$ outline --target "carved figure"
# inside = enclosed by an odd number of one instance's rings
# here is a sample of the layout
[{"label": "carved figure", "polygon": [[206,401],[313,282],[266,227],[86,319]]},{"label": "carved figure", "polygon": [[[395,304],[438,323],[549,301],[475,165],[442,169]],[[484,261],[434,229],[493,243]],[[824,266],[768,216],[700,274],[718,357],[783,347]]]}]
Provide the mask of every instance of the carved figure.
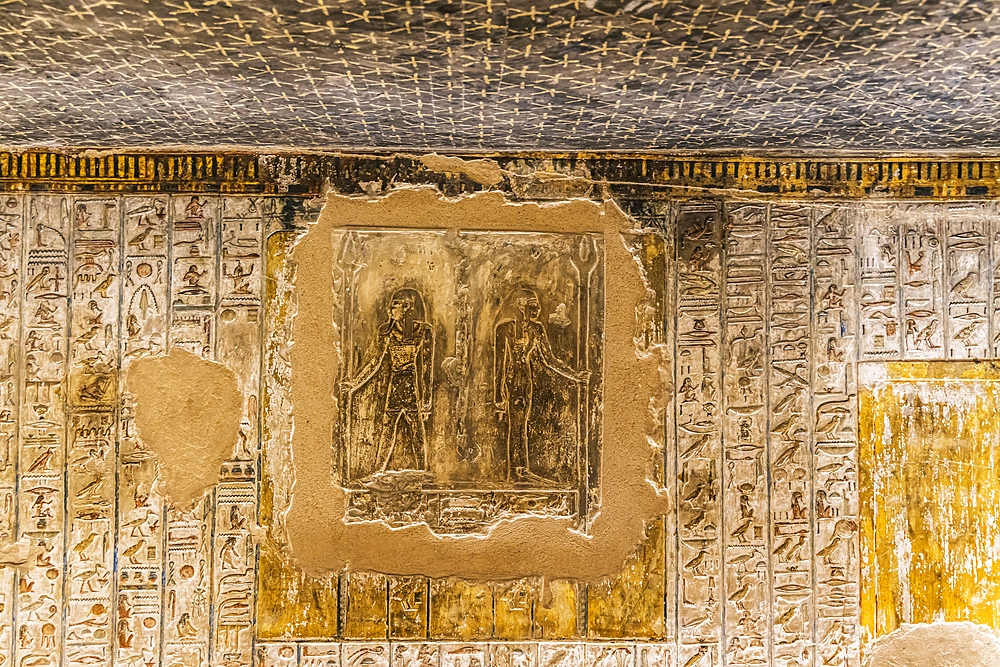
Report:
[{"label": "carved figure", "polygon": [[591,374],[588,370],[576,371],[554,355],[544,326],[539,319],[541,309],[536,292],[523,288],[512,295],[516,307],[515,318],[501,320],[495,327],[494,365],[494,399],[499,418],[506,433],[507,481],[545,481],[531,471],[530,458],[530,424],[534,410],[545,408],[533,402],[537,383],[541,381],[541,366],[576,384],[585,385]]},{"label": "carved figure", "polygon": [[[390,470],[427,470],[427,447],[426,424],[432,408],[431,373],[433,349],[433,329],[424,319],[423,298],[414,289],[400,289],[393,294],[389,304],[388,321],[379,327],[374,356],[358,374],[358,380],[345,382],[352,419],[350,477],[361,477]],[[374,455],[369,454],[374,445]]]},{"label": "carved figure", "polygon": [[968,290],[978,283],[979,275],[976,271],[969,271],[966,276],[957,281],[950,291],[957,293],[961,298],[966,299],[973,298],[968,294]]},{"label": "carved figure", "polygon": [[90,222],[91,216],[85,204],[81,203],[77,205],[75,217],[75,221],[77,228],[84,228],[88,226]]},{"label": "carved figure", "polygon": [[204,207],[207,203],[200,201],[198,196],[193,196],[185,209],[186,216],[188,220],[200,219],[204,218]]},{"label": "carved figure", "polygon": [[238,258],[235,266],[230,272],[228,264],[223,264],[223,270],[224,276],[232,280],[233,286],[231,294],[250,294],[250,283],[247,279],[252,275],[254,266],[251,264],[248,269],[244,267]]},{"label": "carved figure", "polygon": [[188,283],[189,287],[195,288],[200,287],[200,280],[207,272],[207,270],[199,271],[197,265],[192,264],[183,277],[184,282]]}]

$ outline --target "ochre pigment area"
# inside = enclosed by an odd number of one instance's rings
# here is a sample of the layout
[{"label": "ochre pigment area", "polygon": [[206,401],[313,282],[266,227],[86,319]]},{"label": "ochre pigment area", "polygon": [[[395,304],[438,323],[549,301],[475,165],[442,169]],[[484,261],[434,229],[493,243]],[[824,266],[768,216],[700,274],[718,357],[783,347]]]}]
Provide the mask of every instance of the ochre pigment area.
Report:
[{"label": "ochre pigment area", "polygon": [[222,464],[230,457],[237,443],[243,402],[234,373],[223,365],[205,359],[179,348],[175,348],[166,356],[140,358],[130,367],[126,380],[126,390],[133,395],[135,402],[135,423],[140,441],[157,457],[167,497],[179,508],[189,508],[217,482]]},{"label": "ochre pigment area", "polygon": [[861,621],[872,638],[887,635],[904,624],[944,621],[972,621],[997,628],[1000,623],[1000,562],[993,547],[1000,536],[995,518],[1000,509],[998,426],[1000,422],[1000,368],[993,362],[929,362],[863,367],[860,401],[863,595]]}]

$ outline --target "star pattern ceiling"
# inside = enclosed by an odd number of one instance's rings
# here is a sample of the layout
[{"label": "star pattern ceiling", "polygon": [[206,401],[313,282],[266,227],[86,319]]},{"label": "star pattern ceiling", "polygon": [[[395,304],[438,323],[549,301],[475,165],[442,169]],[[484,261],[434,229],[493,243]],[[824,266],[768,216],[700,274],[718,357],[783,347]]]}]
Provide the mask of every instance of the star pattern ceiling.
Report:
[{"label": "star pattern ceiling", "polygon": [[0,0],[0,145],[231,145],[312,148],[368,148],[628,150],[767,148],[873,150],[914,149],[990,149],[1000,146],[1000,3],[983,0],[760,0],[753,2],[710,0],[583,0],[546,2],[372,0]]}]

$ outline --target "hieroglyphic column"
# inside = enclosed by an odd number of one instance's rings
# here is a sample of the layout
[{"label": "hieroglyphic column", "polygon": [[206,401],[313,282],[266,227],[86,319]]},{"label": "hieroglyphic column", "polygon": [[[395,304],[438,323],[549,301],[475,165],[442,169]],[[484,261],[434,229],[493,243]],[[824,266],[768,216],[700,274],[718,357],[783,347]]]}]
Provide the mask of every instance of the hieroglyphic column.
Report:
[{"label": "hieroglyphic column", "polygon": [[15,618],[15,664],[36,663],[59,664],[66,635],[63,620],[66,535],[64,531],[65,510],[67,409],[66,398],[69,268],[70,200],[59,196],[39,196],[28,199],[23,242],[25,248],[23,288],[24,332],[22,339],[24,362],[18,466],[19,540],[29,540],[35,549],[18,578]]},{"label": "hieroglyphic column", "polygon": [[[117,198],[76,198],[71,204],[70,237],[71,243],[69,365],[68,398],[70,406],[68,443],[66,536],[68,542],[65,596],[68,604],[65,654],[70,664],[87,665],[113,664],[113,607],[116,530],[116,444],[118,440],[119,319],[118,312],[121,282],[119,237],[121,226],[120,206]],[[154,544],[151,552],[131,553],[150,560],[158,570],[159,550]]]},{"label": "hieroglyphic column", "polygon": [[[20,286],[22,282],[21,242],[23,238],[24,200],[18,195],[0,193],[0,541],[5,544],[16,542],[18,534],[18,505],[16,501],[18,465],[19,384],[22,367],[21,336],[22,306]],[[11,567],[0,567],[0,652],[1,662],[8,663],[12,661],[15,644],[14,617],[15,601],[17,597],[15,569]]]},{"label": "hieroglyphic column", "polygon": [[988,277],[989,309],[987,325],[988,330],[987,339],[988,356],[995,357],[1000,355],[1000,206],[995,202],[991,202],[983,208],[987,219],[986,223],[987,231],[987,249],[990,265]]},{"label": "hieroglyphic column", "polygon": [[910,206],[902,205],[893,207],[884,213],[891,224],[899,228],[900,243],[899,274],[901,305],[903,357],[908,360],[941,358],[944,354],[944,343],[950,322],[945,315],[949,287],[942,273],[944,265],[942,219],[934,206]]},{"label": "hieroglyphic column", "polygon": [[[213,529],[214,489],[189,510],[168,506],[166,517],[162,662],[180,662],[191,667],[207,665],[211,662],[210,645],[213,622],[211,602],[213,575]],[[218,198],[195,195],[178,195],[168,201],[171,220],[170,256],[170,299],[168,349],[180,348],[208,359],[214,359],[219,260],[217,240],[221,210]]]},{"label": "hieroglyphic column", "polygon": [[[674,316],[678,296],[675,287],[677,278],[676,247],[678,240],[674,232],[680,205],[667,201],[656,210],[657,216],[646,227],[659,229],[662,239],[661,276],[650,275],[651,279],[661,279],[662,285],[646,297],[654,297],[658,291],[661,302],[644,316],[637,317],[636,341],[638,351],[648,353],[661,348],[663,363],[668,366],[670,380],[676,377],[675,339],[676,335]],[[678,512],[673,510],[662,517],[664,525],[664,640],[657,646],[640,644],[637,651],[636,667],[678,667],[677,634],[679,533]],[[676,442],[677,432],[674,426],[674,407],[675,395],[667,395],[660,416],[663,432],[663,486],[670,492],[675,487],[678,474],[678,452]]]},{"label": "hieroglyphic column", "polygon": [[722,259],[722,228],[719,207],[714,203],[687,203],[680,207],[676,227],[676,258],[677,266],[675,332],[675,440],[677,451],[676,513],[678,582],[677,586],[678,664],[682,667],[704,667],[720,664],[722,657],[723,582],[721,529],[723,525],[720,469],[722,450],[720,423],[721,399]]},{"label": "hieroglyphic column", "polygon": [[768,570],[769,537],[768,522],[766,369],[768,361],[765,326],[767,305],[766,230],[767,207],[759,204],[727,205],[725,211],[724,260],[723,403],[722,514],[724,623],[724,664],[743,665],[767,663],[769,659],[768,631],[769,619]]},{"label": "hieroglyphic column", "polygon": [[770,357],[768,368],[769,453],[771,489],[769,532],[771,620],[769,626],[773,665],[811,665],[814,606],[812,579],[809,563],[811,551],[812,447],[810,409],[810,375],[814,362],[814,348],[810,334],[811,308],[811,221],[809,208],[793,205],[772,205],[770,209],[767,253],[770,275],[768,341]]},{"label": "hieroglyphic column", "polygon": [[[116,664],[130,664],[137,661],[158,663],[160,658],[163,588],[164,498],[157,480],[157,461],[138,437],[134,423],[134,405],[123,385],[131,364],[143,356],[162,354],[165,350],[169,296],[169,249],[170,240],[168,198],[164,196],[122,197],[121,271],[121,292],[119,332],[122,341],[120,441],[118,447],[118,507],[117,546],[119,555],[115,577],[117,588],[114,607],[114,639]],[[150,560],[150,546],[157,557]]]},{"label": "hieroglyphic column", "polygon": [[[899,229],[896,206],[880,204],[862,207],[858,212],[860,223],[856,239],[857,256],[860,264],[860,294],[856,305],[860,314],[860,330],[859,351],[861,360],[895,360],[901,357],[903,336],[901,310],[899,306]],[[817,305],[821,308],[832,308],[842,300],[842,287],[831,283],[823,294],[817,295]],[[926,338],[932,336],[941,324],[928,322],[920,335]]]},{"label": "hieroglyphic column", "polygon": [[250,529],[256,519],[257,497],[257,469],[259,458],[259,414],[263,271],[262,249],[263,201],[256,197],[222,198],[220,249],[220,286],[216,325],[216,359],[235,373],[244,402],[238,441],[231,460],[223,466],[215,497],[213,608],[214,612],[213,664],[250,665],[252,658],[252,629],[256,554]]},{"label": "hieroglyphic column", "polygon": [[942,281],[944,301],[946,305],[944,347],[938,356],[950,359],[985,358],[990,355],[990,297],[992,288],[991,271],[989,219],[987,215],[987,205],[983,203],[949,203],[941,206],[940,214],[944,219],[939,223],[944,229],[944,269]]},{"label": "hieroglyphic column", "polygon": [[[815,666],[855,667],[859,664],[857,626],[860,570],[858,560],[858,464],[856,423],[856,359],[860,351],[858,312],[859,263],[866,260],[875,271],[885,257],[879,244],[869,243],[869,254],[858,259],[856,226],[857,211],[838,207],[813,209],[813,286],[812,345],[817,358],[810,375],[812,414],[814,490],[811,512],[813,530],[812,551],[807,555],[811,563],[815,601]],[[886,323],[872,321],[871,312],[885,312],[869,302],[866,340],[870,345],[878,335],[885,336]],[[883,295],[882,283],[873,284],[869,274],[869,282],[862,287]],[[873,352],[893,353],[884,345]]]}]

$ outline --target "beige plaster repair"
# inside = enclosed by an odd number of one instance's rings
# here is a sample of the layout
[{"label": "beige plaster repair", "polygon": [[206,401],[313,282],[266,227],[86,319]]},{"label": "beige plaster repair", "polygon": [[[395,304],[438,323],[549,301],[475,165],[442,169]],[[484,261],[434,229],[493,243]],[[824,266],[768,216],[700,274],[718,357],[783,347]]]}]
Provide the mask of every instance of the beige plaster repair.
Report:
[{"label": "beige plaster repair", "polygon": [[20,569],[31,567],[31,563],[36,557],[45,551],[29,538],[23,538],[18,541],[0,546],[0,568],[7,567],[22,568]]},{"label": "beige plaster repair", "polygon": [[126,375],[126,391],[133,395],[135,402],[135,423],[139,441],[156,455],[168,498],[180,509],[188,509],[218,482],[221,466],[231,455],[238,440],[239,424],[243,400],[234,373],[222,364],[210,361],[179,348],[173,348],[169,355],[144,357],[134,362]]},{"label": "beige plaster repair", "polygon": [[440,173],[452,173],[463,174],[476,182],[489,187],[503,182],[504,178],[503,170],[495,161],[486,159],[472,160],[464,160],[457,157],[443,156],[432,153],[420,157],[422,164],[429,170]]},{"label": "beige plaster repair", "polygon": [[[652,406],[664,392],[660,372],[667,360],[651,354],[637,355],[633,339],[637,304],[648,295],[640,266],[627,247],[621,234],[635,231],[629,218],[611,201],[573,200],[550,204],[510,203],[499,193],[485,193],[449,200],[432,188],[402,188],[379,198],[356,198],[330,194],[321,216],[294,248],[296,312],[291,337],[294,488],[286,519],[287,534],[295,564],[314,576],[346,569],[400,575],[453,576],[486,581],[536,576],[592,580],[618,572],[629,553],[641,542],[651,521],[670,507],[667,493],[654,482],[654,464],[663,451],[650,434],[657,432]],[[521,516],[495,524],[484,536],[439,536],[422,524],[393,529],[383,522],[345,523],[346,493],[335,482],[331,434],[337,426],[338,333],[333,325],[334,233],[344,227],[475,229],[486,231],[593,232],[604,234],[606,251],[606,304],[601,507],[587,534],[573,530],[566,519]]]},{"label": "beige plaster repair", "polygon": [[1000,667],[1000,638],[992,627],[966,622],[939,622],[930,624],[905,625],[876,641],[866,652],[865,667]]}]

